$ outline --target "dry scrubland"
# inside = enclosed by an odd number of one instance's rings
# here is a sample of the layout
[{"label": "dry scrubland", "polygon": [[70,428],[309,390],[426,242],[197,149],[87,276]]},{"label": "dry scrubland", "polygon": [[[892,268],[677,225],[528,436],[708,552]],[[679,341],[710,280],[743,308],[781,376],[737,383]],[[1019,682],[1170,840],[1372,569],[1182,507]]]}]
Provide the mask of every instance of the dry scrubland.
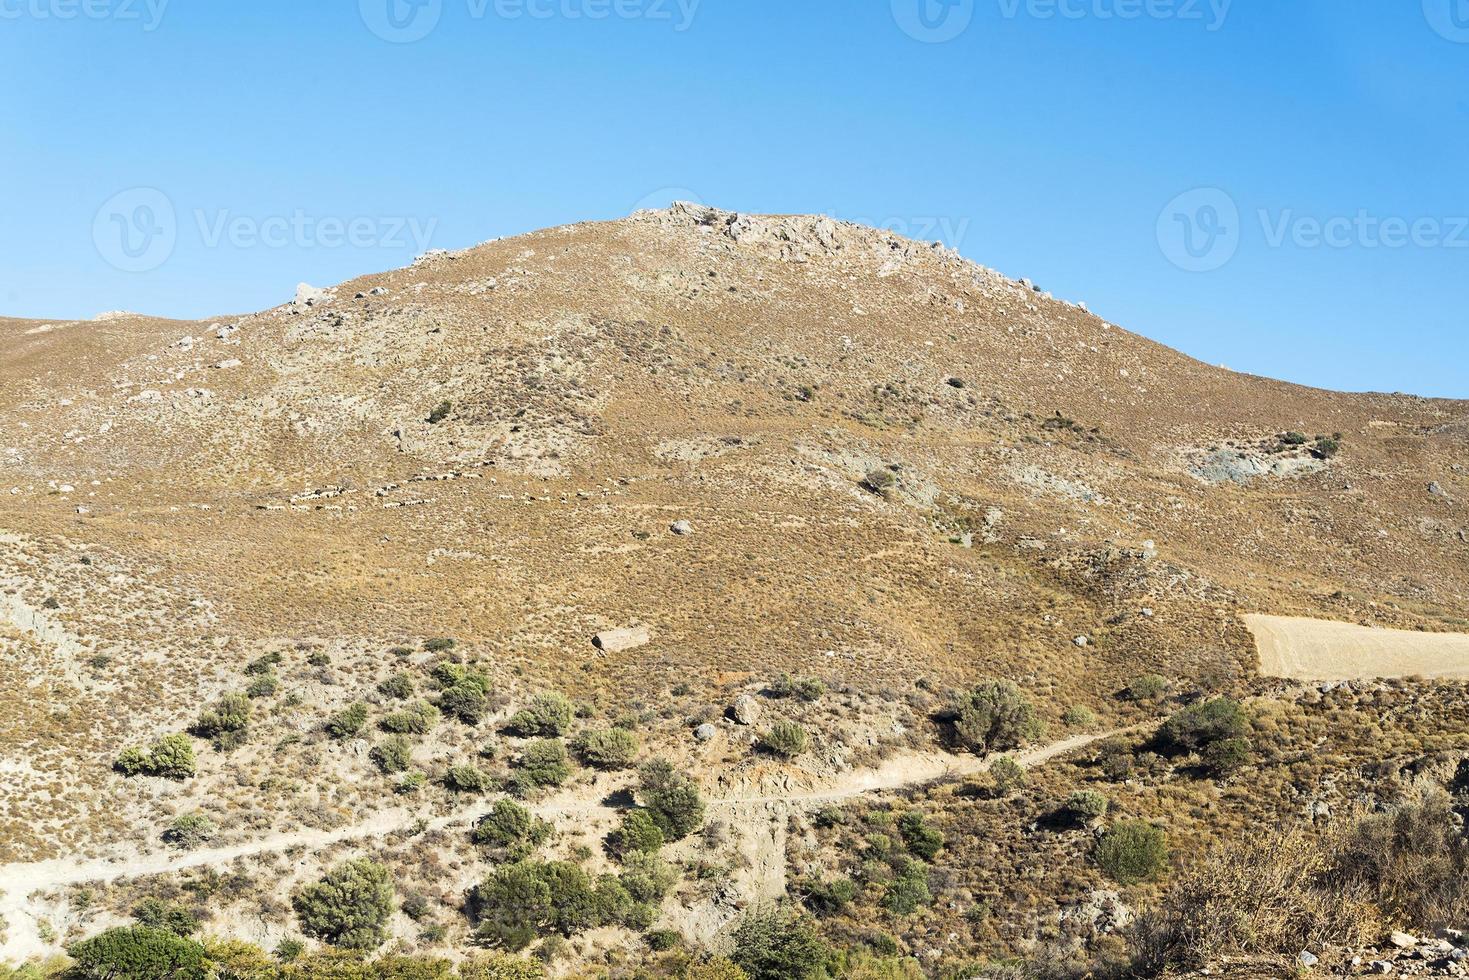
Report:
[{"label": "dry scrubland", "polygon": [[[1463,685],[1415,679],[1302,688],[1261,677],[1245,614],[1308,617],[1437,634],[1469,627],[1469,403],[1311,390],[1207,367],[941,249],[821,218],[759,218],[681,205],[614,223],[572,226],[442,254],[254,315],[187,324],[122,314],[80,324],[0,320],[0,844],[7,955],[46,955],[136,918],[139,903],[157,898],[204,920],[201,933],[290,948],[305,925],[292,897],[346,859],[371,856],[387,868],[394,896],[377,948],[458,959],[489,947],[539,955],[553,974],[738,976],[706,953],[733,954],[754,977],[819,974],[751,951],[832,944],[827,974],[977,976],[1038,970],[1188,967],[1282,954],[1287,967],[1309,945],[1326,965],[1399,929],[1467,925],[1454,895],[1409,907],[1354,879],[1363,928],[1198,949],[1162,939],[1157,923],[1212,847],[1299,828],[1329,845],[1376,809],[1415,799],[1429,782],[1453,793],[1466,745]],[[465,894],[528,854],[601,881],[593,915],[508,941]],[[708,807],[698,831],[662,847],[670,880],[605,841],[646,799],[636,767],[658,758],[693,776]],[[1013,682],[1038,723],[1013,738],[978,739],[951,715],[956,696],[994,678]],[[510,846],[471,841],[471,830],[507,788],[551,827]],[[1166,716],[1222,696],[1245,704],[1243,719],[1188,743],[1150,741]],[[975,752],[1127,730],[1026,772],[980,770]],[[195,774],[178,780],[115,769],[160,771],[181,747],[156,740],[187,731]],[[538,735],[514,718],[551,691],[568,700]],[[194,850],[221,860],[141,879],[124,873]],[[644,626],[646,646],[598,650],[594,634]],[[113,859],[105,880],[70,880],[63,871]],[[1114,855],[1161,861],[1141,876],[1120,870]],[[759,910],[784,909],[815,918],[768,922]],[[564,774],[545,738],[569,740]],[[61,871],[36,889],[34,861]],[[1305,878],[1334,882],[1327,856]]]}]

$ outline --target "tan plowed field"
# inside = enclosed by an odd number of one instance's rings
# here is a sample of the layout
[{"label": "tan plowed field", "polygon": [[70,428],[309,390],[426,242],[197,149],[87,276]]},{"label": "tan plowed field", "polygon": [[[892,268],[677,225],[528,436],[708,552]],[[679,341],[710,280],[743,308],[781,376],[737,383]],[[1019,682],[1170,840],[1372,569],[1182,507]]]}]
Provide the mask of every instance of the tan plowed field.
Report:
[{"label": "tan plowed field", "polygon": [[1429,678],[1469,677],[1469,634],[1418,632],[1364,627],[1347,623],[1295,617],[1248,615],[1242,618],[1256,639],[1262,675],[1305,680],[1337,680],[1367,678],[1396,678],[1418,676]]}]

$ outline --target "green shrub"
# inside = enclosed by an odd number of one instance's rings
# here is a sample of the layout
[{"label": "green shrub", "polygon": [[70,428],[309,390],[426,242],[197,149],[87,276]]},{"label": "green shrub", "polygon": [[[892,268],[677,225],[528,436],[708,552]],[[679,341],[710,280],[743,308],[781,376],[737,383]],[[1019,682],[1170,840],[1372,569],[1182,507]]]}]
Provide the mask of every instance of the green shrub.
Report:
[{"label": "green shrub", "polygon": [[623,857],[623,870],[619,880],[635,902],[648,903],[660,903],[671,891],[679,879],[673,867],[656,854],[643,851],[633,851]]},{"label": "green shrub", "polygon": [[198,931],[199,921],[190,910],[156,897],[149,897],[140,902],[133,910],[133,916],[139,925],[154,929],[161,929],[183,937],[191,936]]},{"label": "green shrub", "polygon": [[963,696],[948,715],[960,742],[972,751],[982,754],[987,752],[1014,748],[1040,736],[1044,729],[1029,698],[1013,683],[1006,681],[994,681],[980,684]]},{"label": "green shrub", "polygon": [[931,905],[933,898],[928,881],[928,866],[921,861],[909,861],[889,884],[880,903],[883,908],[897,916],[906,916]]},{"label": "green shrub", "polygon": [[1025,768],[1008,756],[1000,756],[991,763],[988,770],[996,797],[1004,798],[1013,795],[1026,785],[1028,779]]},{"label": "green shrub", "polygon": [[382,740],[371,750],[370,757],[383,774],[393,774],[406,771],[412,763],[412,744],[406,736],[394,735]]},{"label": "green shrub", "polygon": [[594,882],[583,869],[568,863],[523,861],[493,869],[489,877],[471,890],[465,907],[477,925],[476,937],[482,942],[514,951],[524,949],[539,937],[557,934],[568,937],[587,929],[624,922],[635,903],[618,881],[607,877]]},{"label": "green shrub", "polygon": [[581,759],[588,764],[603,769],[616,769],[628,767],[634,760],[639,748],[638,738],[632,733],[622,728],[591,729],[581,733],[572,742],[573,748]]},{"label": "green shrub", "polygon": [[540,739],[527,744],[516,761],[517,777],[525,788],[537,788],[561,785],[569,776],[571,771],[565,743],[559,739]]},{"label": "green shrub", "polygon": [[1145,674],[1133,679],[1127,686],[1127,695],[1130,700],[1140,702],[1157,700],[1165,694],[1168,688],[1168,681],[1159,674]]},{"label": "green shrub", "polygon": [[1105,816],[1110,806],[1108,798],[1100,792],[1088,790],[1079,790],[1072,793],[1063,804],[1062,810],[1078,822],[1087,823]]},{"label": "green shrub", "polygon": [[93,938],[72,945],[68,951],[75,963],[75,974],[81,980],[204,980],[206,975],[203,945],[169,931],[142,926],[110,929]]},{"label": "green shrub", "polygon": [[944,835],[928,826],[922,813],[916,810],[910,810],[897,820],[899,832],[909,852],[925,861],[932,861],[944,844]]},{"label": "green shrub", "polygon": [[652,952],[664,952],[676,949],[683,945],[683,936],[675,930],[667,929],[662,929],[647,932],[643,938],[645,943]]},{"label": "green shrub", "polygon": [[1245,736],[1249,729],[1249,722],[1240,704],[1232,699],[1222,697],[1191,705],[1175,713],[1166,720],[1158,732],[1157,741],[1166,749],[1182,752],[1199,751],[1210,743]]},{"label": "green shrub", "polygon": [[448,401],[443,401],[436,406],[429,414],[427,420],[429,424],[437,424],[447,419],[452,412],[453,408],[452,403]]},{"label": "green shrub", "polygon": [[574,707],[569,699],[557,693],[546,693],[535,696],[527,706],[513,715],[508,724],[509,730],[524,737],[545,736],[563,736],[569,731],[574,715]]},{"label": "green shrub", "polygon": [[1244,737],[1222,739],[1207,744],[1201,752],[1203,767],[1214,776],[1228,776],[1252,762],[1253,753],[1250,741]]},{"label": "green shrub", "polygon": [[620,826],[610,834],[608,839],[609,849],[615,854],[622,856],[638,852],[657,852],[665,842],[664,834],[648,810],[637,809],[624,812]]},{"label": "green shrub", "polygon": [[490,778],[485,772],[470,764],[461,764],[450,767],[445,775],[444,782],[447,788],[454,792],[477,794],[487,792],[491,786]]},{"label": "green shrub", "polygon": [[1129,820],[1116,823],[1102,836],[1095,849],[1095,858],[1102,871],[1120,884],[1129,885],[1157,878],[1168,865],[1168,851],[1166,837],[1162,829],[1142,821]]},{"label": "green shrub", "polygon": [[833,952],[822,939],[814,922],[786,906],[755,909],[742,919],[733,934],[734,950],[731,960],[752,980],[819,980],[827,975],[825,968]]},{"label": "green shrub", "polygon": [[800,888],[804,895],[804,904],[816,915],[823,918],[839,914],[844,911],[857,896],[858,888],[850,878],[839,878],[828,882],[817,880],[804,882]]},{"label": "green shrub", "polygon": [[1304,445],[1310,441],[1306,435],[1302,433],[1294,431],[1290,431],[1280,435],[1280,441],[1283,445],[1292,447]]},{"label": "green shrub", "polygon": [[330,736],[337,739],[351,738],[361,733],[365,727],[368,719],[369,709],[365,703],[357,702],[331,716],[325,725],[325,729]]},{"label": "green shrub", "polygon": [[457,646],[457,641],[451,638],[441,637],[427,640],[423,645],[424,650],[431,653],[437,653],[446,652],[453,649]]},{"label": "green shrub", "polygon": [[545,970],[540,964],[522,958],[500,955],[484,956],[459,964],[459,974],[460,980],[546,980]]},{"label": "green shrub", "polygon": [[385,696],[398,700],[406,700],[414,694],[414,684],[412,679],[408,674],[398,673],[381,682],[378,686],[378,691]]},{"label": "green shrub", "polygon": [[426,774],[420,771],[415,771],[403,775],[394,787],[394,792],[398,795],[411,795],[417,793],[423,786],[427,784],[428,778]]},{"label": "green shrub", "polygon": [[427,734],[438,722],[441,716],[438,708],[426,701],[420,700],[401,711],[386,715],[379,723],[379,727],[384,731],[397,734]]},{"label": "green shrub", "polygon": [[527,857],[529,852],[548,838],[552,829],[550,824],[537,818],[526,808],[510,800],[501,800],[496,802],[491,811],[477,823],[471,835],[473,842],[480,845],[506,849],[519,858]]},{"label": "green shrub", "polygon": [[216,824],[207,816],[197,812],[177,816],[162,835],[164,841],[172,846],[184,849],[195,848],[209,841],[217,832]]},{"label": "green shrub", "polygon": [[334,945],[352,949],[375,949],[385,941],[387,923],[393,912],[394,891],[387,867],[364,858],[346,862],[332,869],[320,882],[304,886],[293,895],[292,903],[305,933]]},{"label": "green shrub", "polygon": [[277,651],[263,655],[250,663],[244,668],[244,675],[253,677],[273,674],[276,668],[284,662],[284,656]]},{"label": "green shrub", "polygon": [[114,764],[114,768],[127,777],[142,775],[179,780],[190,778],[196,774],[197,768],[192,742],[187,735],[180,733],[165,736],[154,742],[148,749],[130,748],[121,753]]},{"label": "green shrub", "polygon": [[808,748],[809,740],[806,730],[798,724],[787,721],[781,721],[774,724],[760,739],[760,747],[766,751],[784,758],[793,758],[805,752]]},{"label": "green shrub", "polygon": [[820,680],[813,678],[795,678],[788,673],[782,673],[771,685],[770,692],[777,697],[793,697],[806,702],[813,702],[819,700],[825,693],[825,686]]},{"label": "green shrub", "polygon": [[232,693],[224,696],[198,718],[192,730],[195,735],[201,738],[217,740],[222,736],[244,732],[247,727],[251,714],[250,698],[244,693]]},{"label": "green shrub", "polygon": [[696,783],[687,775],[677,771],[665,760],[658,759],[646,763],[641,769],[638,796],[652,820],[667,840],[681,840],[703,824],[706,806]]},{"label": "green shrub", "polygon": [[1098,719],[1096,713],[1086,706],[1078,705],[1073,705],[1063,713],[1062,720],[1066,725],[1076,728],[1087,728],[1096,724]]},{"label": "green shrub", "polygon": [[440,688],[439,707],[444,713],[470,725],[478,725],[488,710],[488,695],[492,688],[489,678],[479,670],[450,662],[443,662],[434,669],[431,675]]},{"label": "green shrub", "polygon": [[279,678],[273,673],[266,673],[254,677],[245,690],[246,696],[253,700],[257,700],[273,696],[279,689]]}]

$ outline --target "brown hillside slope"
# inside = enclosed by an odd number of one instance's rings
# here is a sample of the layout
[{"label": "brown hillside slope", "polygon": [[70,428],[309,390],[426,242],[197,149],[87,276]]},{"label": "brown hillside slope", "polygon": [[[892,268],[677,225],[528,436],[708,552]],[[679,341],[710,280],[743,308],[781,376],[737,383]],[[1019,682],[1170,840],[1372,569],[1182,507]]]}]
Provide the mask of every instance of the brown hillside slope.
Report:
[{"label": "brown hillside slope", "polygon": [[[575,225],[497,242],[340,285],[329,297],[242,317],[188,324],[129,316],[69,325],[0,319],[0,591],[11,597],[0,627],[0,754],[7,799],[0,857],[35,857],[136,831],[127,813],[150,793],[104,771],[120,746],[187,723],[260,650],[301,639],[353,648],[367,671],[385,643],[454,636],[512,677],[586,697],[650,698],[683,681],[714,702],[745,678],[796,670],[873,691],[1009,675],[1031,688],[1053,713],[1071,702],[1098,705],[1138,673],[1248,679],[1254,658],[1239,612],[1300,614],[1430,629],[1460,629],[1469,613],[1469,403],[1312,390],[1208,367],[947,252],[880,232],[818,218],[758,218],[681,205],[612,223]],[[633,653],[601,655],[588,642],[597,630],[638,622],[650,626],[655,642]],[[1341,433],[1341,450],[1326,461],[1312,456],[1316,436]],[[1245,466],[1278,470],[1243,483],[1212,480]],[[1276,445],[1290,431],[1311,437],[1306,447]],[[58,816],[53,826],[31,820],[43,804]]]}]

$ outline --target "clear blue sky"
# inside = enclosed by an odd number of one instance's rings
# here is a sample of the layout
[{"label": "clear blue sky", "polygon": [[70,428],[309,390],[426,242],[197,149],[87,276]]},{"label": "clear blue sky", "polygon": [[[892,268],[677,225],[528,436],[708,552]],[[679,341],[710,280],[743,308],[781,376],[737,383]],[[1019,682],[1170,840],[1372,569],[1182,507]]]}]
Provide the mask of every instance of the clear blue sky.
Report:
[{"label": "clear blue sky", "polygon": [[838,0],[0,0],[0,313],[37,317],[85,317],[114,308],[193,318],[263,308],[290,298],[298,280],[320,285],[408,263],[421,243],[450,249],[559,223],[624,215],[640,202],[688,195],[726,208],[762,212],[822,212],[946,240],[974,259],[1088,305],[1111,320],[1213,363],[1316,385],[1469,397],[1469,0]]}]

